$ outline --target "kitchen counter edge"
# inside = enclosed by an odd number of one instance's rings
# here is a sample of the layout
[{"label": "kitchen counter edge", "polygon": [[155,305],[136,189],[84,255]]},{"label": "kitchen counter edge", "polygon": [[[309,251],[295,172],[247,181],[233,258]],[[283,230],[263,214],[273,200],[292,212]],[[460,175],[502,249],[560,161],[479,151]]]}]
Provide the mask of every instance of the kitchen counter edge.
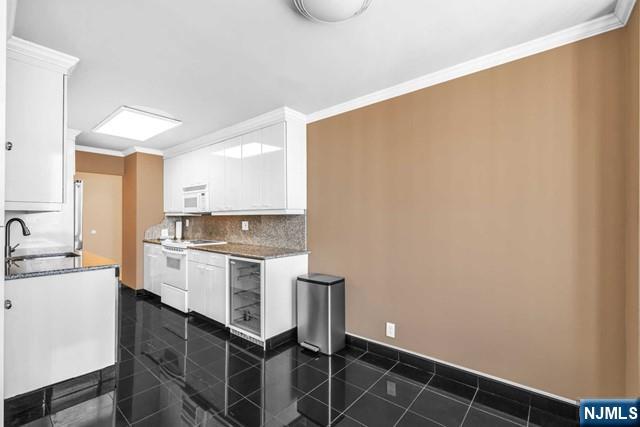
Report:
[{"label": "kitchen counter edge", "polygon": [[120,272],[120,266],[113,260],[96,255],[86,251],[82,253],[83,266],[56,269],[52,270],[34,271],[10,274],[4,276],[4,281],[9,281],[37,277],[41,277],[59,275],[74,273],[97,270],[116,268],[115,276],[119,278]]},{"label": "kitchen counter edge", "polygon": [[[213,245],[188,247],[188,249],[206,252],[210,252],[239,257],[246,258],[263,260],[304,255],[308,255],[311,251],[282,248],[269,247],[265,246],[231,243],[220,245]],[[145,243],[161,245],[161,239],[144,239],[143,242]],[[272,253],[266,254],[259,254],[251,251],[256,249],[262,251],[272,251]],[[231,249],[225,248],[225,246],[231,247]]]}]

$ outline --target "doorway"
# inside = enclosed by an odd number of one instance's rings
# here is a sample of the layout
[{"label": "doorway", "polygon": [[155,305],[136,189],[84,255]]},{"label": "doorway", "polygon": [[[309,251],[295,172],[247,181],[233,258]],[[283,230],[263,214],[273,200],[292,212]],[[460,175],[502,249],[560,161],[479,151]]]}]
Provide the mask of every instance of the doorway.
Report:
[{"label": "doorway", "polygon": [[122,176],[80,172],[76,174],[76,180],[82,180],[84,184],[83,203],[83,250],[88,252],[115,260],[120,266],[122,262]]}]

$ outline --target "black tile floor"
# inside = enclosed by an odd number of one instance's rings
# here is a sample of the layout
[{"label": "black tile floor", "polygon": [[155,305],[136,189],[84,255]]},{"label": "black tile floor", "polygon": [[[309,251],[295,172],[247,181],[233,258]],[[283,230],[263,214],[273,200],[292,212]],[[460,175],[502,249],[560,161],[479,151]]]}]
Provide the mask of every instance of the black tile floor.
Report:
[{"label": "black tile floor", "polygon": [[[114,385],[102,394],[31,422],[30,426],[302,426],[522,426],[570,426],[576,424],[469,386],[369,352],[348,348],[331,357],[313,355],[293,344],[288,344],[265,354],[256,346],[230,337],[227,331],[195,316],[184,316],[159,304],[156,299],[135,297],[131,291],[121,290],[121,300],[119,361]],[[19,425],[9,418],[7,425]]]}]

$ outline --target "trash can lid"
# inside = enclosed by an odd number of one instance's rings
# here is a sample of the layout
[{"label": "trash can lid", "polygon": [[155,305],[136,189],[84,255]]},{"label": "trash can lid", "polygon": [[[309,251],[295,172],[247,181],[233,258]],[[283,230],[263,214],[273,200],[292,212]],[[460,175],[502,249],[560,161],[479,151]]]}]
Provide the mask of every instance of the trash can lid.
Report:
[{"label": "trash can lid", "polygon": [[326,274],[314,273],[310,273],[304,275],[298,276],[298,280],[305,282],[317,284],[324,285],[328,286],[338,284],[345,281],[344,277],[335,276]]}]

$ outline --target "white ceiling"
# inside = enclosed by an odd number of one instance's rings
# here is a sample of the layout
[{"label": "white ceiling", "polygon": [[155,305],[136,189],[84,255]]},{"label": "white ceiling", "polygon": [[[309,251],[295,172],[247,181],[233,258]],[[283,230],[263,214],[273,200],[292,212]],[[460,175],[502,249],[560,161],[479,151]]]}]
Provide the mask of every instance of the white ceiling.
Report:
[{"label": "white ceiling", "polygon": [[[325,25],[309,22],[295,13],[289,0],[19,0],[14,35],[80,58],[80,62],[69,80],[69,127],[84,131],[77,140],[79,144],[103,148],[123,150],[135,145],[159,149],[167,148],[286,105],[303,113],[308,114],[486,54],[535,39],[613,12],[616,0],[374,0],[369,10],[355,20],[337,25]],[[91,133],[91,129],[120,105],[146,106],[165,111],[184,122],[181,126],[143,143]]]}]

